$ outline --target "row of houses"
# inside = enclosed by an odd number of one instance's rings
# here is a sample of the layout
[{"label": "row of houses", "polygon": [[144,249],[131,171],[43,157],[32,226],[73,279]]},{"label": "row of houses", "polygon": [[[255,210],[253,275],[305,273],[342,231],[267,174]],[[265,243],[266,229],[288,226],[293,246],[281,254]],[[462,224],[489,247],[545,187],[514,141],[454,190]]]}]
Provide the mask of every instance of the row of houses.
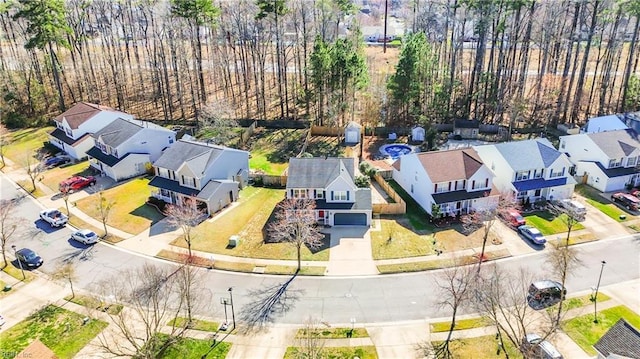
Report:
[{"label": "row of houses", "polygon": [[[559,200],[572,197],[577,179],[604,192],[619,190],[640,184],[637,168],[640,145],[636,132],[630,129],[561,136],[558,150],[545,138],[469,147],[464,149],[409,154],[401,157],[393,165],[393,179],[430,215],[436,206],[441,214],[458,215],[484,207],[496,205],[500,194],[512,194],[520,201],[534,203],[540,200]],[[88,157],[91,167],[116,181],[137,176],[151,170],[155,175],[149,184],[156,189],[152,195],[169,203],[180,203],[188,197],[209,214],[214,213],[237,199],[239,190],[247,183],[249,171],[249,152],[183,138],[177,140],[175,132],[152,124],[134,120],[132,116],[94,104],[80,103],[55,119],[56,128],[50,135],[50,142],[77,159]],[[292,158],[289,163],[286,191],[286,198],[313,198],[317,203],[316,215],[319,222],[326,225],[370,225],[372,214],[371,190],[356,187],[357,161],[352,158]],[[348,130],[359,130],[358,126],[347,126]]]}]

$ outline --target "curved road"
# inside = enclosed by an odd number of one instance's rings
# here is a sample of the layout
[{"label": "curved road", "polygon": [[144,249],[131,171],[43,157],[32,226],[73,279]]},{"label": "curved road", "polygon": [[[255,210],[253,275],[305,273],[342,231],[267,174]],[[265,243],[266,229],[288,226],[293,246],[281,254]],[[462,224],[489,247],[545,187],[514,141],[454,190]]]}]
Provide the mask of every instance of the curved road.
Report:
[{"label": "curved road", "polygon": [[[286,276],[238,273],[202,269],[202,278],[210,305],[206,315],[219,318],[223,317],[223,307],[220,303],[220,297],[229,297],[228,288],[232,287],[236,317],[241,318],[248,308],[255,308],[257,303],[277,292],[284,285],[288,286],[270,318],[273,322],[288,324],[303,324],[310,316],[334,324],[349,323],[352,317],[359,323],[376,323],[406,321],[449,316],[449,310],[438,305],[440,299],[436,282],[439,270],[407,274],[349,277],[296,277],[287,284],[291,278]],[[640,277],[640,235],[606,239],[577,246],[583,266],[567,280],[568,293],[589,289],[596,284],[603,259],[607,262],[602,278],[601,286],[632,280]],[[71,228],[52,229],[38,218],[38,213],[42,208],[40,203],[29,196],[25,196],[16,207],[16,216],[24,218],[24,223],[10,243],[36,250],[46,260],[40,271],[51,274],[61,260],[85,247],[69,240]],[[135,268],[144,263],[154,263],[166,266],[175,266],[175,264],[131,253],[115,246],[99,243],[91,251],[91,255],[75,262],[78,279],[74,284],[89,291],[100,279],[113,278],[119,271]],[[497,261],[500,267],[513,272],[526,267],[542,278],[550,276],[543,252]],[[20,195],[20,190],[2,174],[0,178],[0,198],[9,199]]]}]

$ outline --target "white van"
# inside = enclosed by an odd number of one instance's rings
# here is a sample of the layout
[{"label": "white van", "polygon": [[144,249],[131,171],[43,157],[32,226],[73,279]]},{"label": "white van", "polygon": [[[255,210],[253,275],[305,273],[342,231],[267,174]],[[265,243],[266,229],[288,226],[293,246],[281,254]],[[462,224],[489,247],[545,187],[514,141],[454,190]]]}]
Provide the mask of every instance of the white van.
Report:
[{"label": "white van", "polygon": [[547,341],[542,339],[538,334],[527,334],[524,339],[522,345],[525,352],[531,355],[527,357],[546,359],[563,359],[562,355],[551,343]]},{"label": "white van", "polygon": [[569,199],[564,199],[559,202],[560,206],[561,206],[571,213],[577,216],[579,220],[583,220],[586,214],[586,207],[581,203],[577,201]]}]

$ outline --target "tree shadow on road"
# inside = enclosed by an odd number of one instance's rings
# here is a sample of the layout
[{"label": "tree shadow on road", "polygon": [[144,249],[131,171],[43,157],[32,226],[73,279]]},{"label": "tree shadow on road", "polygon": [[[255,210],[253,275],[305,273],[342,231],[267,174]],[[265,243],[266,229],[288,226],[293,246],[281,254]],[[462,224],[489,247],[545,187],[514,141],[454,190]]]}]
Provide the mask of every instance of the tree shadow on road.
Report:
[{"label": "tree shadow on road", "polygon": [[275,321],[275,317],[285,314],[301,296],[302,290],[292,290],[288,288],[292,281],[295,279],[295,275],[285,282],[261,289],[250,291],[247,296],[255,299],[243,307],[240,312],[240,321],[245,325],[239,331],[245,334],[254,332],[258,332],[266,328],[267,325]]}]

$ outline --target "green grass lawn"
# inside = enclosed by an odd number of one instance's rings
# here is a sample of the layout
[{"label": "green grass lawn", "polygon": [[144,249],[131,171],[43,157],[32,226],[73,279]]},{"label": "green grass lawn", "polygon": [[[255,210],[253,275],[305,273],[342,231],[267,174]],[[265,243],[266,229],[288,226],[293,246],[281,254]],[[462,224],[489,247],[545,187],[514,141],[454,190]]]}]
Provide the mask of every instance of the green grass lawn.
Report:
[{"label": "green grass lawn", "polygon": [[[287,243],[264,243],[265,226],[277,204],[284,199],[284,190],[256,187],[247,187],[241,191],[239,203],[235,207],[211,221],[202,222],[193,232],[192,249],[214,253],[218,253],[243,257],[277,259],[297,259],[295,246]],[[308,248],[302,247],[302,260],[329,260],[329,250],[325,249],[313,254]],[[231,235],[240,235],[240,244],[234,248],[228,248],[228,240]],[[186,248],[186,243],[182,238],[178,238],[172,244]]]},{"label": "green grass lawn", "polygon": [[[350,328],[318,328],[313,331],[315,337],[322,339],[343,339],[348,337],[348,333],[351,332],[352,333],[351,338],[365,338],[370,336],[365,328],[354,328],[353,330]],[[303,328],[298,330],[296,334],[296,339],[307,338],[307,329]]]},{"label": "green grass lawn", "polygon": [[220,342],[211,350],[212,341],[208,340],[189,338],[182,338],[176,343],[169,347],[162,355],[158,356],[158,359],[200,359],[204,354],[208,353],[206,357],[208,359],[224,359],[227,355],[231,347],[231,343],[225,342]]},{"label": "green grass lawn", "polygon": [[[593,302],[591,300],[591,295],[587,295],[579,297],[566,299],[563,305],[563,311],[568,311],[572,309],[583,307],[589,305],[593,305]],[[610,300],[610,297],[600,292],[597,294],[598,303],[605,301]],[[547,312],[551,313],[555,310],[552,306],[551,308],[547,308]]]},{"label": "green grass lawn", "polygon": [[429,255],[434,253],[433,235],[421,235],[393,220],[387,219],[380,219],[381,230],[377,231],[371,231],[372,250],[373,260],[412,257]]},{"label": "green grass lawn", "polygon": [[36,150],[42,148],[44,143],[48,141],[48,135],[54,128],[50,126],[47,127],[22,129],[10,132],[9,143],[4,148],[4,156],[14,162],[17,167],[23,167],[25,160],[24,156],[31,153]]},{"label": "green grass lawn", "polygon": [[[9,259],[7,259],[9,263],[8,264],[3,270],[4,272],[8,274],[12,277],[19,281],[23,280],[22,273],[21,269],[13,266],[13,265]],[[29,282],[35,278],[35,274],[34,274],[29,271],[24,271],[25,277],[25,282]]]},{"label": "green grass lawn", "polygon": [[[215,332],[219,329],[220,324],[216,322],[197,319],[193,318],[189,327],[191,329],[203,331]],[[169,327],[174,325],[178,327],[183,327],[188,319],[183,317],[182,317],[178,317],[166,323]]]},{"label": "green grass lawn", "polygon": [[34,340],[38,339],[48,347],[60,358],[72,358],[99,333],[107,326],[106,322],[93,319],[83,325],[83,320],[85,316],[53,305],[48,305],[28,317],[23,321],[8,329],[0,334],[0,349],[2,353],[20,352]]},{"label": "green grass lawn", "polygon": [[[103,191],[105,198],[114,203],[109,215],[107,222],[108,225],[114,227],[131,234],[137,234],[147,229],[154,223],[164,218],[155,208],[145,204],[152,190],[148,185],[150,179],[144,178],[136,178],[112,188]],[[98,195],[97,193],[74,202],[81,211],[97,220],[101,221],[96,203],[98,202]]]},{"label": "green grass lawn", "polygon": [[574,318],[566,321],[562,323],[563,330],[588,354],[594,356],[597,354],[593,346],[620,318],[624,318],[628,322],[636,328],[640,328],[640,316],[625,306],[617,306],[598,312],[598,323],[594,323],[594,315],[592,314]]},{"label": "green grass lawn", "polygon": [[[490,325],[491,323],[488,318],[480,317],[479,318],[461,319],[457,320],[455,325],[454,330],[462,330],[482,327]],[[450,320],[443,322],[430,323],[430,332],[448,332],[451,324]]]},{"label": "green grass lawn", "polygon": [[[378,358],[375,346],[365,346],[361,347],[326,347],[322,348],[323,358],[330,359],[359,358],[362,359],[376,359]],[[295,359],[305,357],[303,353],[302,355],[297,347],[288,347],[286,351],[283,359]]]},{"label": "green grass lawn", "polygon": [[434,227],[429,221],[429,216],[418,204],[398,183],[393,180],[388,180],[390,185],[401,197],[405,201],[406,205],[406,213],[405,215],[409,220],[414,230],[429,230],[433,231]]},{"label": "green grass lawn", "polygon": [[[575,187],[575,192],[576,192],[585,197],[587,203],[595,207],[602,212],[611,218],[619,222],[623,222],[633,216],[620,208],[609,200],[603,197],[594,189],[588,186],[584,185],[579,185]],[[625,220],[620,218],[621,214],[625,216]]]},{"label": "green grass lawn", "polygon": [[249,141],[251,154],[249,162],[249,165],[252,170],[258,170],[270,175],[281,175],[288,166],[289,158],[296,156],[302,148],[307,130],[289,129],[270,130],[264,129],[257,129]]},{"label": "green grass lawn", "polygon": [[[486,336],[453,340],[450,344],[450,349],[454,358],[492,359],[504,357],[504,353],[497,354],[498,347],[498,342],[493,334],[490,336]],[[522,356],[514,345],[505,338],[504,346],[510,358],[521,358]]]},{"label": "green grass lawn", "polygon": [[[551,235],[559,233],[564,233],[568,231],[566,223],[566,214],[562,214],[561,216],[555,216],[547,211],[541,211],[523,215],[525,216],[527,224],[531,225],[540,230],[543,235]],[[572,226],[572,232],[586,228],[581,223],[575,222]]]}]

